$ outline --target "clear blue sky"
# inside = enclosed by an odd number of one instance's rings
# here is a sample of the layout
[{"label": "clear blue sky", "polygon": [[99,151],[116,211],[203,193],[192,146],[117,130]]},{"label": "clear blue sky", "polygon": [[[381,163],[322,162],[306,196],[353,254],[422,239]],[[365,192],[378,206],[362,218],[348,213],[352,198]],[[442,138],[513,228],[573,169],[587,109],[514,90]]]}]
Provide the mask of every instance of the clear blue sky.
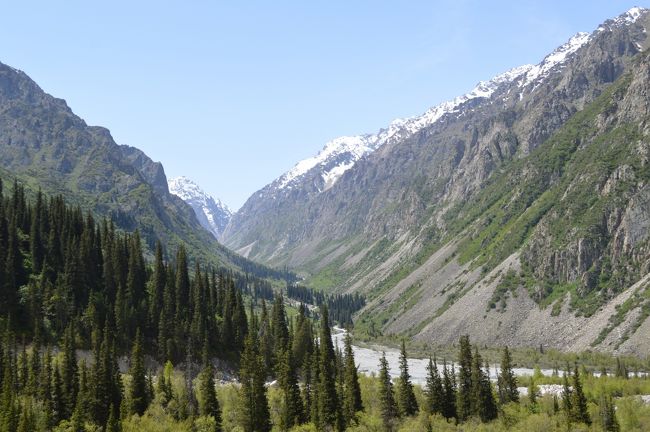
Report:
[{"label": "clear blue sky", "polygon": [[25,71],[46,91],[63,99],[90,124],[108,127],[118,143],[136,146],[164,164],[168,176],[188,175],[210,193],[237,209],[251,194],[293,166],[296,161],[315,154],[327,140],[342,135],[376,131],[394,118],[415,115],[438,103],[468,91],[478,81],[524,63],[535,63],[578,31],[591,31],[601,22],[627,10],[636,4],[620,0],[556,1],[440,0],[418,1],[279,1],[251,2],[181,1],[174,2],[4,1],[0,29],[0,61]]}]

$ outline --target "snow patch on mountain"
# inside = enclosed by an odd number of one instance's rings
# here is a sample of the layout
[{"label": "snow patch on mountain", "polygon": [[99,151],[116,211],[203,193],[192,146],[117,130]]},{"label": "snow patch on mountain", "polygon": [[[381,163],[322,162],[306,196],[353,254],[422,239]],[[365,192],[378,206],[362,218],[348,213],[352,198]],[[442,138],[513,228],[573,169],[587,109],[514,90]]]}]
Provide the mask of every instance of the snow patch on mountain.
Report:
[{"label": "snow patch on mountain", "polygon": [[276,181],[278,189],[291,189],[296,181],[316,167],[320,167],[325,190],[329,189],[338,179],[360,159],[395,138],[402,138],[436,122],[446,114],[457,112],[457,108],[470,100],[478,98],[490,98],[499,86],[505,83],[510,82],[530,70],[534,66],[526,65],[508,71],[495,77],[488,81],[482,81],[469,93],[438,105],[428,110],[420,116],[408,118],[399,118],[390,123],[388,127],[380,130],[375,134],[368,134],[340,137],[328,142],[316,156],[302,160]]},{"label": "snow patch on mountain", "polygon": [[[593,37],[592,33],[579,32],[535,65],[528,64],[514,68],[487,81],[481,81],[468,93],[430,108],[420,116],[396,119],[387,127],[374,134],[366,134],[340,137],[328,142],[317,155],[298,162],[294,167],[271,184],[271,191],[286,189],[290,190],[299,184],[301,179],[314,170],[321,175],[323,183],[322,191],[330,189],[344,173],[355,165],[357,161],[395,138],[402,139],[432,125],[448,114],[458,114],[464,104],[473,99],[490,99],[501,85],[508,83],[516,83],[521,90],[519,97],[523,98],[525,92],[534,90],[540,82],[553,73],[561,69],[568,60]],[[635,6],[613,20],[609,20],[594,32],[601,31],[608,25],[631,25],[649,10]]]},{"label": "snow patch on mountain", "polygon": [[524,81],[522,85],[525,87],[548,76],[551,71],[556,69],[565,62],[573,54],[590,40],[591,34],[584,32],[579,32],[565,43],[544,58],[542,62],[532,67],[527,73]]},{"label": "snow patch on mountain", "polygon": [[218,240],[232,216],[232,211],[221,201],[209,195],[194,182],[186,177],[182,176],[169,179],[168,184],[170,192],[182,199],[192,207],[200,224],[214,235]]}]

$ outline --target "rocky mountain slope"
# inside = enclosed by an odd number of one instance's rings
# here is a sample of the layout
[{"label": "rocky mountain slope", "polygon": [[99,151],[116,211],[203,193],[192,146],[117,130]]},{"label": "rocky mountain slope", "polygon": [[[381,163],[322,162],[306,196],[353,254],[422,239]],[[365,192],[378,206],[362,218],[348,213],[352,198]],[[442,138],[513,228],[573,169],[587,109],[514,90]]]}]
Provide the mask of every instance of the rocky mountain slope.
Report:
[{"label": "rocky mountain slope", "polygon": [[230,219],[232,215],[232,211],[222,202],[219,199],[215,199],[204,191],[200,186],[186,177],[182,176],[169,179],[168,181],[169,191],[182,199],[193,208],[195,214],[200,224],[206,229],[213,234],[216,239],[219,239]]},{"label": "rocky mountain slope", "polygon": [[69,202],[77,204],[99,217],[110,217],[120,229],[130,231],[139,229],[144,242],[151,250],[159,239],[173,252],[181,243],[187,243],[190,255],[209,262],[266,276],[277,275],[274,271],[246,260],[221,246],[209,232],[202,228],[191,207],[180,198],[170,193],[163,166],[136,148],[117,145],[106,128],[88,125],[71,111],[64,100],[50,96],[23,72],[0,63],[0,174],[7,180],[15,177],[33,191],[40,188],[48,195],[63,194]]},{"label": "rocky mountain slope", "polygon": [[264,262],[289,265],[304,272],[313,286],[343,291],[364,291],[370,300],[357,322],[357,332],[372,334],[403,334],[436,343],[449,343],[465,332],[480,343],[554,346],[566,349],[588,348],[643,353],[650,352],[647,331],[649,310],[647,277],[650,263],[647,184],[648,134],[648,60],[644,51],[650,45],[646,33],[650,18],[647,10],[635,8],[588,33],[579,33],[536,65],[521,67],[492,84],[489,92],[464,98],[433,121],[386,142],[358,158],[329,188],[324,187],[322,171],[307,170],[284,188],[282,177],[251,197],[224,232],[224,243]]}]

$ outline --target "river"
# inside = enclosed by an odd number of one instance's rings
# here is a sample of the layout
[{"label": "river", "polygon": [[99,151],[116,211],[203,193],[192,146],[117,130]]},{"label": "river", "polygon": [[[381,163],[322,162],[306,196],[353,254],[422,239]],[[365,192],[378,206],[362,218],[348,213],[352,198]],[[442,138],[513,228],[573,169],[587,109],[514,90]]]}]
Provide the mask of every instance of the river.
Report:
[{"label": "river", "polygon": [[[361,347],[353,345],[353,350],[356,363],[360,372],[368,375],[373,373],[378,375],[379,367],[379,361],[383,352],[385,352],[392,377],[398,377],[400,373],[399,366],[399,350],[387,347],[375,346],[371,348],[365,347]],[[409,371],[413,383],[424,385],[426,382],[428,359],[424,359],[408,358]],[[347,331],[341,328],[334,327],[332,333],[333,344],[343,350],[344,346],[344,341]],[[516,376],[531,376],[534,371],[529,368],[513,368],[513,371]],[[490,379],[496,380],[499,369],[499,365],[490,365]],[[550,369],[542,369],[541,372],[545,375],[549,376],[554,372]],[[443,365],[438,364],[440,373]]]}]

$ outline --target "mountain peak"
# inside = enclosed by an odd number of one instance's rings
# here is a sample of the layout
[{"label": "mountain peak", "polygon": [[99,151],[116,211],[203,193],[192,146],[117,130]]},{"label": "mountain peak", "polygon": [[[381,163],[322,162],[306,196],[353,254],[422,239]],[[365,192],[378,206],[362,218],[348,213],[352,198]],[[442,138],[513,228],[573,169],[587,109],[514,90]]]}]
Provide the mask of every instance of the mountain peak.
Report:
[{"label": "mountain peak", "polygon": [[232,215],[231,209],[219,199],[215,199],[204,191],[197,183],[185,176],[174,177],[168,180],[169,192],[181,198],[192,207],[201,225],[209,231],[218,239],[223,232]]},{"label": "mountain peak", "polygon": [[631,8],[627,11],[615,18],[605,21],[602,25],[597,28],[597,31],[600,32],[611,29],[633,24],[637,22],[641,17],[647,13],[650,9],[649,9],[636,6]]}]

